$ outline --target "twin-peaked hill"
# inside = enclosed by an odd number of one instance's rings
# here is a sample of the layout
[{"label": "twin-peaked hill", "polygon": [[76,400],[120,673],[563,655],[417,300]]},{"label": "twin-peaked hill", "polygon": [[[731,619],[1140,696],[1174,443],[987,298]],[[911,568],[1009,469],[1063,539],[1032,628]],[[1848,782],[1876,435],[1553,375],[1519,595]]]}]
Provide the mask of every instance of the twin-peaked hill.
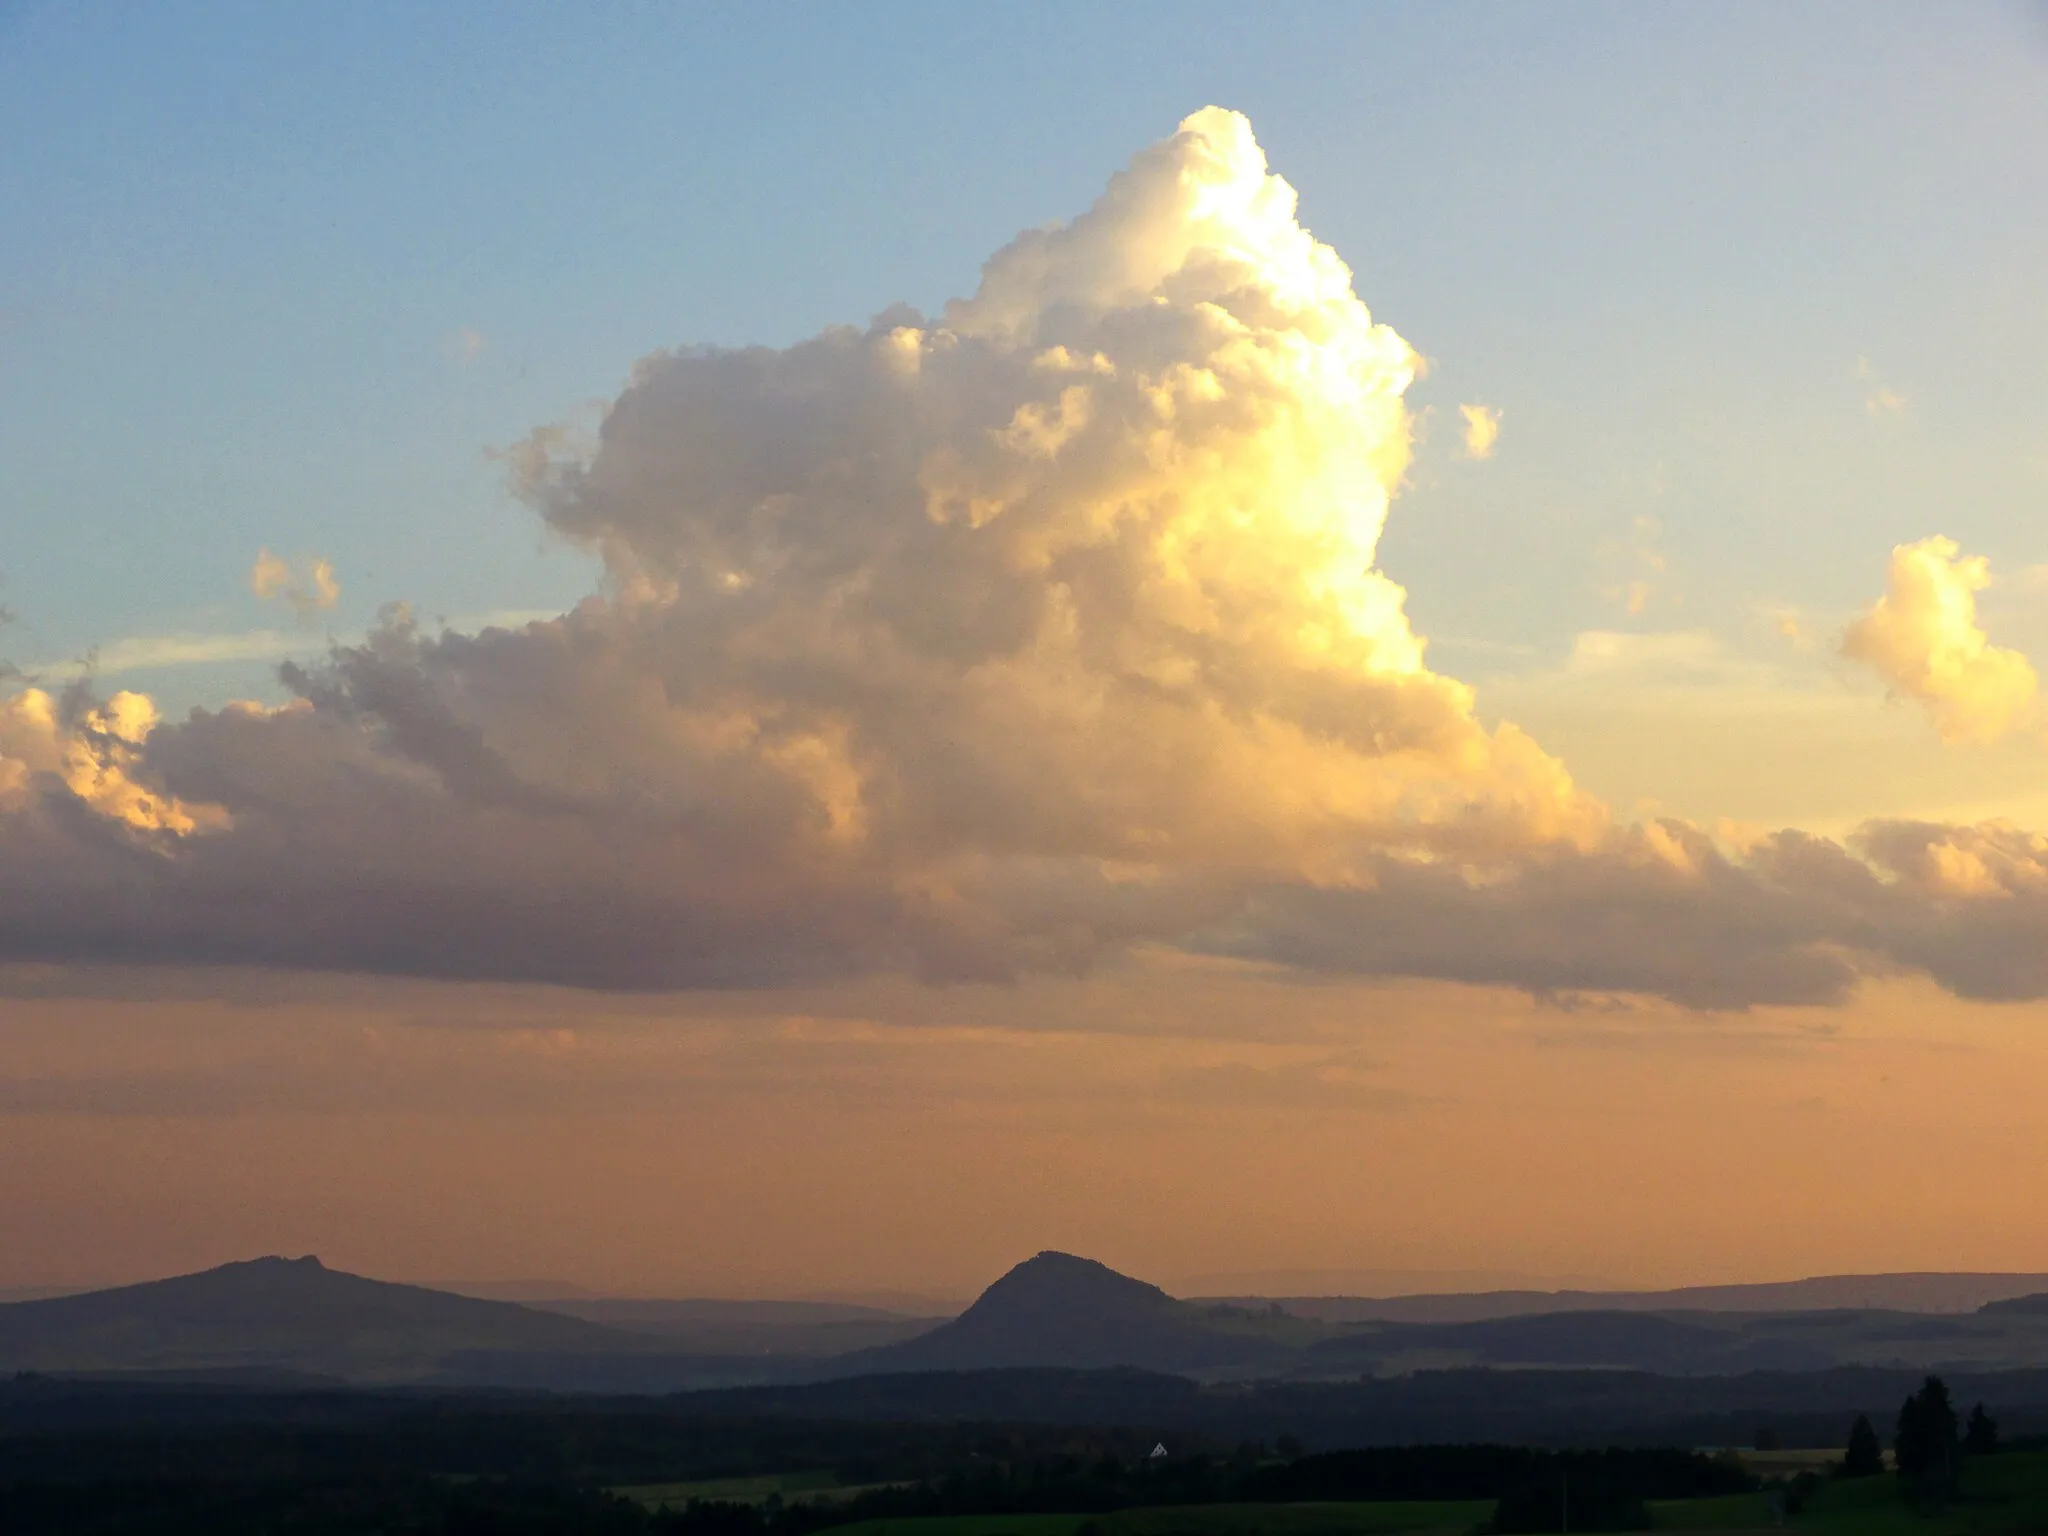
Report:
[{"label": "twin-peaked hill", "polygon": [[327,1268],[311,1256],[297,1259],[265,1257],[163,1280],[99,1291],[0,1305],[0,1371],[86,1372],[284,1370],[368,1380],[417,1378],[462,1351],[612,1354],[646,1349],[651,1341],[635,1334],[532,1308],[356,1276]]}]

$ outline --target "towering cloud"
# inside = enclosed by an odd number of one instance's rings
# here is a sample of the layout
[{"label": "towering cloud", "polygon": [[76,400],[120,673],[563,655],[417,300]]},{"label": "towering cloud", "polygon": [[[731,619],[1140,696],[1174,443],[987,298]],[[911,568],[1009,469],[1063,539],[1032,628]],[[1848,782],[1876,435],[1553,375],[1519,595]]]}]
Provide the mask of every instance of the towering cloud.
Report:
[{"label": "towering cloud", "polygon": [[[513,631],[426,635],[401,616],[315,669],[285,668],[295,701],[156,724],[145,700],[16,698],[0,730],[0,956],[259,963],[644,987],[750,983],[888,969],[959,978],[1084,965],[1141,943],[1173,944],[1315,970],[1432,975],[1545,989],[1636,989],[1712,1006],[1839,997],[1869,961],[1917,964],[1960,988],[2023,993],[2048,979],[2011,949],[2040,926],[2025,848],[1966,845],[1945,829],[1896,828],[1856,851],[1789,833],[1736,849],[1679,823],[1620,828],[1522,731],[1480,724],[1469,687],[1432,671],[1376,547],[1410,454],[1412,350],[1360,303],[1344,263],[1297,224],[1293,189],[1270,172],[1244,118],[1212,107],[1136,158],[1072,224],[1026,233],[987,262],[977,293],[930,317],[900,309],[781,350],[679,350],[643,360],[587,453],[550,428],[511,454],[524,495],[552,528],[602,557],[605,585],[568,615]],[[2007,896],[2012,933],[1990,957],[1941,937],[1965,855]]]},{"label": "towering cloud", "polygon": [[1994,646],[1978,624],[1975,594],[1990,584],[1988,563],[1981,557],[1962,557],[1958,545],[1947,538],[1933,537],[1892,550],[1886,593],[1846,631],[1843,654],[1875,669],[1898,694],[1927,704],[1945,741],[1987,743],[2007,734],[2033,714],[2038,687],[2035,669],[2020,652]]},{"label": "towering cloud", "polygon": [[1293,189],[1269,173],[1244,118],[1212,108],[1141,157],[1071,226],[1027,234],[987,263],[979,292],[933,321],[903,311],[778,352],[682,353],[649,359],[610,414],[595,458],[535,475],[529,489],[551,525],[603,554],[616,594],[606,618],[659,652],[668,710],[768,774],[799,782],[831,837],[951,882],[966,859],[1115,859],[1160,869],[1224,863],[1273,871],[1345,870],[1363,843],[1429,846],[1586,836],[1598,821],[1558,767],[1513,730],[1493,736],[1474,723],[1469,689],[1427,670],[1397,587],[1373,563],[1391,492],[1408,463],[1413,352],[1359,303],[1342,262],[1295,223]]}]

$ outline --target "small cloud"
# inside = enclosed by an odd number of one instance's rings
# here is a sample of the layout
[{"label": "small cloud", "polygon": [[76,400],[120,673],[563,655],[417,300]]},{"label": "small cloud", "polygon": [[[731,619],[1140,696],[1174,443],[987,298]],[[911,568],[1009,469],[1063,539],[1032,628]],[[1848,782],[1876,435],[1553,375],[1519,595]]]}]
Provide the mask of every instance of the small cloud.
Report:
[{"label": "small cloud", "polygon": [[1956,542],[1937,536],[1893,548],[1886,593],[1843,634],[1842,654],[1879,672],[1897,696],[1917,698],[1931,709],[1943,741],[1990,743],[2024,723],[2034,713],[2039,683],[2033,666],[2021,652],[1992,645],[1977,620],[1976,594],[1992,583],[1986,559],[1962,556]]},{"label": "small cloud", "polygon": [[1874,419],[1895,419],[1904,415],[1910,409],[1910,403],[1906,396],[1885,384],[1867,358],[1859,358],[1856,371],[1858,379],[1865,384],[1865,410]]},{"label": "small cloud", "polygon": [[1464,441],[1467,457],[1482,460],[1492,458],[1500,432],[1501,412],[1499,408],[1478,404],[1461,404],[1459,410],[1464,419]]},{"label": "small cloud", "polygon": [[328,611],[337,607],[341,589],[330,560],[319,557],[303,560],[296,566],[266,549],[260,551],[249,577],[251,591],[261,600],[279,600],[291,606],[303,621],[310,618],[317,611]]},{"label": "small cloud", "polygon": [[1773,636],[1780,643],[1800,651],[1811,651],[1815,642],[1809,617],[1801,607],[1791,604],[1762,602],[1751,606],[1749,622],[1753,634]]}]

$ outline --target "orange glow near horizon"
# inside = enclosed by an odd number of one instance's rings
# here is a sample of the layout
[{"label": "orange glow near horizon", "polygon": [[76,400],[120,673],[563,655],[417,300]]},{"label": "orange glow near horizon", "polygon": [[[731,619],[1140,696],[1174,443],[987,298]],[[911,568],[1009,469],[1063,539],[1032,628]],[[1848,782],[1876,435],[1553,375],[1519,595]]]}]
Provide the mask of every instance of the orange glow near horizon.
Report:
[{"label": "orange glow near horizon", "polygon": [[0,1285],[133,1280],[266,1252],[317,1251],[330,1264],[388,1278],[554,1279],[621,1294],[787,1295],[886,1290],[964,1297],[1038,1247],[1074,1250],[1167,1285],[1242,1271],[1466,1271],[1649,1287],[1903,1269],[2048,1270],[2048,1240],[2014,1215],[2048,1203],[2048,1053],[2027,1010],[1960,1004],[1918,983],[1871,989],[1848,1009],[1705,1017],[1665,1010],[1563,1011],[1477,988],[1282,985],[1242,969],[1157,961],[1094,980],[926,993],[893,983],[842,993],[637,1002],[412,984],[269,985],[238,1001],[14,1001],[0,1070],[12,1097],[0,1122],[0,1224],[10,1233]]}]

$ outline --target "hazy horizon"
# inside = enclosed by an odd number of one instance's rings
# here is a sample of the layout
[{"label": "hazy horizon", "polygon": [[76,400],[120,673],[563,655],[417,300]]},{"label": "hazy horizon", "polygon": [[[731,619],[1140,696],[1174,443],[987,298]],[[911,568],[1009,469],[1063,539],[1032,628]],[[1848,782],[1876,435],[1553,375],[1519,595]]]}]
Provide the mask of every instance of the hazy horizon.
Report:
[{"label": "hazy horizon", "polygon": [[[2048,1280],[2048,1271],[1894,1271],[1873,1273],[1790,1275],[1641,1287],[1604,1283],[1587,1276],[1544,1276],[1510,1272],[1458,1271],[1317,1270],[1245,1272],[1163,1279],[1133,1275],[1177,1297],[1189,1299],[1338,1299],[1383,1300],[1499,1294],[1595,1294],[1635,1295],[1877,1280]],[[985,1284],[955,1295],[895,1290],[829,1289],[802,1293],[760,1292],[712,1295],[680,1287],[619,1293],[555,1278],[462,1279],[367,1273],[367,1278],[482,1298],[531,1305],[596,1301],[645,1301],[821,1304],[867,1309],[913,1317],[955,1315],[973,1302]],[[175,1276],[153,1275],[0,1287],[0,1304],[122,1287]],[[321,1258],[315,1255],[245,1254],[200,1267],[197,1272],[260,1258]],[[990,1284],[1016,1264],[985,1277]],[[321,1259],[327,1269],[348,1269]]]}]

